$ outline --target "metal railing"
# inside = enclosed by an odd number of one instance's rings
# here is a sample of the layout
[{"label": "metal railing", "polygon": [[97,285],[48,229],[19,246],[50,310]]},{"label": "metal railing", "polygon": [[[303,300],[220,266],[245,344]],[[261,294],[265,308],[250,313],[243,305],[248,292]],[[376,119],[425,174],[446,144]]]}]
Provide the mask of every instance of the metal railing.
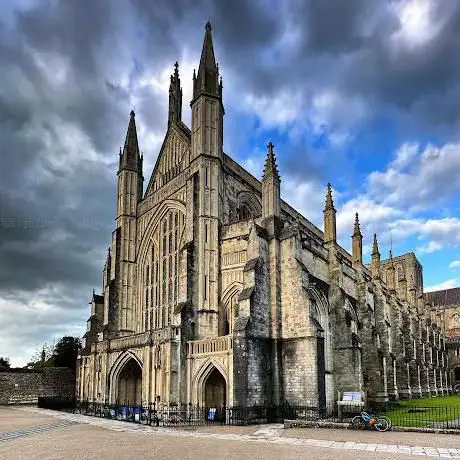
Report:
[{"label": "metal railing", "polygon": [[[38,407],[137,423],[155,426],[182,426],[216,424],[235,425],[246,425],[270,423],[281,423],[288,419],[299,422],[312,422],[321,426],[324,422],[349,423],[353,417],[361,412],[362,408],[352,403],[348,405],[342,405],[340,412],[336,403],[332,403],[319,407],[314,404],[300,405],[287,403],[280,405],[264,405],[245,407],[222,407],[218,408],[200,407],[183,404],[173,404],[167,405],[158,403],[126,404],[118,403],[112,404],[71,399],[47,398],[39,397],[38,402]],[[405,427],[447,429],[460,429],[460,405],[423,407],[419,407],[395,403],[389,403],[365,408],[366,412],[375,415],[385,415],[391,419],[392,427]]]}]

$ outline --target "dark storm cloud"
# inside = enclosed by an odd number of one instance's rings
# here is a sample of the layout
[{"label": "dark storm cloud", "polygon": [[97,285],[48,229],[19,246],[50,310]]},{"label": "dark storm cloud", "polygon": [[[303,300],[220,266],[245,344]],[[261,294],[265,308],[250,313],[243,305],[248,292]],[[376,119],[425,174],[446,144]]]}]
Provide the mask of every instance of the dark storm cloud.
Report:
[{"label": "dark storm cloud", "polygon": [[[270,1],[146,0],[37,0],[31,7],[6,14],[0,22],[0,247],[0,296],[28,307],[37,291],[51,289],[52,297],[41,296],[42,301],[62,304],[63,308],[44,317],[28,338],[32,342],[67,323],[79,321],[86,315],[88,295],[92,287],[98,288],[106,249],[110,243],[115,207],[117,149],[123,142],[134,93],[138,126],[157,134],[165,128],[165,101],[147,86],[139,86],[138,77],[143,74],[156,74],[184,57],[184,48],[199,55],[206,20],[212,20],[216,53],[224,79],[224,101],[230,101],[229,114],[246,94],[271,98],[285,90],[297,92],[305,106],[320,86],[337,87],[344,97],[360,97],[372,103],[373,111],[392,110],[397,116],[410,115],[432,129],[447,121],[459,122],[460,91],[454,91],[460,76],[458,60],[460,41],[456,40],[460,26],[460,4],[455,1],[438,2],[433,16],[446,19],[443,28],[428,45],[394,52],[387,41],[400,25],[390,3],[378,0]],[[325,178],[321,161],[306,161],[309,146],[302,137],[288,148],[279,143],[279,151],[288,154],[283,161],[283,172],[294,176]],[[141,148],[151,164],[157,152],[147,149],[140,138]],[[241,136],[240,128],[225,121],[233,138]],[[17,334],[12,315],[9,320],[11,334]],[[2,318],[16,313],[11,309],[2,313]],[[241,158],[246,152],[230,152]],[[180,75],[183,82],[192,75]],[[232,144],[239,148],[242,143],[235,140]],[[151,171],[144,171],[147,182]],[[184,101],[184,111],[188,110],[188,101]]]},{"label": "dark storm cloud", "polygon": [[[431,39],[417,43],[417,37],[412,44],[403,40],[391,43],[393,35],[399,32],[403,25],[397,15],[395,1],[353,0],[343,2],[339,0],[327,0],[322,2],[311,1],[291,2],[294,21],[301,29],[302,43],[299,47],[298,64],[306,72],[312,72],[327,75],[329,68],[337,77],[336,85],[346,94],[357,95],[371,101],[376,112],[388,109],[407,115],[416,123],[424,123],[426,128],[436,130],[439,124],[448,123],[458,125],[460,121],[460,94],[458,82],[460,77],[460,66],[456,57],[460,52],[459,30],[460,26],[460,3],[454,0],[431,3],[430,17],[425,29],[420,34],[430,34],[440,24],[440,31]],[[307,61],[300,55],[309,56],[321,64],[319,68],[309,63],[309,68],[303,66]],[[438,110],[432,110],[433,104]]]}]

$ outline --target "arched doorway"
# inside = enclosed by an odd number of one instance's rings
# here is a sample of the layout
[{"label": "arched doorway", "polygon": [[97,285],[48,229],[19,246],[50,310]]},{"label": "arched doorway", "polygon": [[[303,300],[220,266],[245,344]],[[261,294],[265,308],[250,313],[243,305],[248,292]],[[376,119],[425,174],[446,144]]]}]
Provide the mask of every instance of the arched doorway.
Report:
[{"label": "arched doorway", "polygon": [[333,383],[331,371],[332,364],[331,361],[331,340],[329,319],[328,310],[328,303],[321,291],[310,285],[309,290],[309,318],[314,331],[316,328],[316,368],[317,398],[318,407],[324,410],[330,401],[333,394]]},{"label": "arched doorway", "polygon": [[131,358],[125,364],[119,374],[117,388],[117,401],[121,404],[140,404],[142,396],[142,370],[138,363],[135,359]]},{"label": "arched doorway", "polygon": [[217,368],[214,368],[208,376],[205,382],[204,389],[204,400],[206,408],[223,408],[226,404],[226,383],[224,378]]}]

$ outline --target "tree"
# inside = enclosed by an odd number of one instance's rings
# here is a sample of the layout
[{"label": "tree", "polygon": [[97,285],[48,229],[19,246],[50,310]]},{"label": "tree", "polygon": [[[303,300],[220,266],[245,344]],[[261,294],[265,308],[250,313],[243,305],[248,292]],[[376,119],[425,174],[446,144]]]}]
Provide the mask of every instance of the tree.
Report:
[{"label": "tree", "polygon": [[40,348],[36,350],[29,363],[24,367],[31,369],[37,369],[47,367],[54,367],[54,353],[55,343],[53,340],[53,344],[49,345],[50,344],[44,343]]},{"label": "tree", "polygon": [[0,367],[10,368],[10,362],[8,357],[0,357]]},{"label": "tree", "polygon": [[66,336],[60,339],[56,344],[54,350],[54,365],[58,367],[68,367],[74,370],[76,369],[76,362],[78,354],[81,348],[81,340],[78,338]]},{"label": "tree", "polygon": [[78,338],[68,336],[64,336],[56,342],[53,341],[52,345],[45,344],[38,350],[34,354],[31,361],[27,364],[27,368],[37,369],[47,367],[68,367],[75,371],[76,369],[76,360],[81,347],[81,340]]}]

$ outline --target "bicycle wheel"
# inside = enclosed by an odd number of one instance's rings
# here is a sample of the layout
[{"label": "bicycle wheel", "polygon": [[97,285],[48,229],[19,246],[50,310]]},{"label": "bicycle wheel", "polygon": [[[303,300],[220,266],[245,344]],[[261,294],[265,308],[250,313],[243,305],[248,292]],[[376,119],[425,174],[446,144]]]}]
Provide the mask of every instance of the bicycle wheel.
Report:
[{"label": "bicycle wheel", "polygon": [[389,427],[387,420],[380,418],[376,419],[376,420],[374,424],[375,429],[381,432],[387,431]]},{"label": "bicycle wheel", "polygon": [[360,430],[364,430],[366,428],[366,424],[362,418],[361,416],[356,416],[352,419],[351,424],[354,429]]},{"label": "bicycle wheel", "polygon": [[388,425],[388,428],[391,428],[392,424],[391,419],[389,417],[383,416],[379,416],[379,419],[383,419],[383,420],[387,421]]}]

